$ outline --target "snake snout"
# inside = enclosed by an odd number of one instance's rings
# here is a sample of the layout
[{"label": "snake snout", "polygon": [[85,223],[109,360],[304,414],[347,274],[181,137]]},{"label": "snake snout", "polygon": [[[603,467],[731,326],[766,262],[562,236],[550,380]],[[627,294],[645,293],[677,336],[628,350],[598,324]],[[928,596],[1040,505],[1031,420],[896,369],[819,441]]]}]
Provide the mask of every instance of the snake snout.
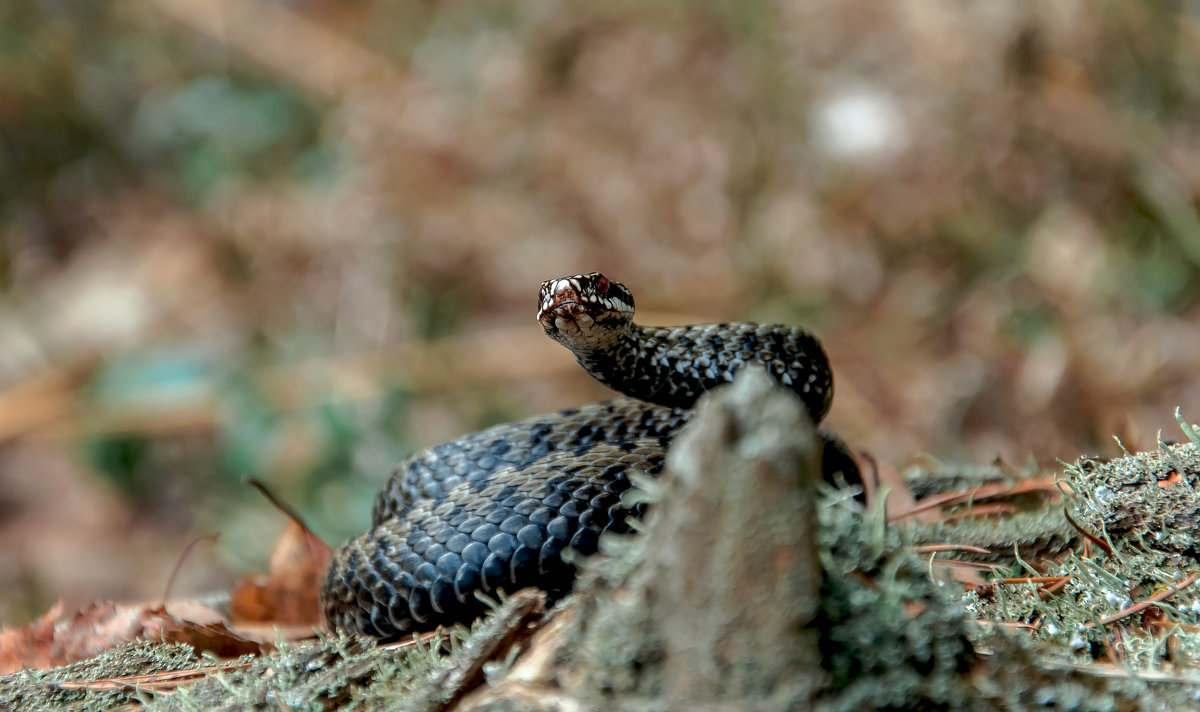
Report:
[{"label": "snake snout", "polygon": [[566,330],[570,331],[572,326],[577,330],[579,326],[578,322],[590,318],[586,306],[572,300],[558,300],[538,311],[538,320],[549,334],[552,329]]}]

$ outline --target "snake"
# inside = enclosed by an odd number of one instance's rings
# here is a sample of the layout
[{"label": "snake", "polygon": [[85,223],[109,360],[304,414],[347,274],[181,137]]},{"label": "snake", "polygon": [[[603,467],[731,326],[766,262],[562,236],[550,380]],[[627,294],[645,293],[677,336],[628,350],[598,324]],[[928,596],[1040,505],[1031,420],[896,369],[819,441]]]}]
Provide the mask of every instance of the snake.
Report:
[{"label": "snake", "polygon": [[[321,609],[327,626],[385,641],[476,618],[487,611],[488,601],[530,585],[546,591],[553,599],[569,593],[576,571],[575,560],[596,553],[601,535],[627,533],[648,508],[644,498],[626,496],[641,478],[655,477],[662,471],[668,447],[689,419],[699,396],[733,379],[746,365],[757,364],[797,396],[815,425],[831,409],[833,374],[820,340],[803,328],[778,324],[726,323],[664,327],[635,324],[634,298],[628,287],[597,272],[548,280],[541,285],[537,317],[546,335],[567,348],[587,373],[624,397],[494,426],[416,453],[399,463],[375,499],[370,530],[344,543],[332,556],[320,593]],[[858,471],[842,440],[822,429],[820,435],[826,480],[836,471],[842,482],[858,482]]]}]

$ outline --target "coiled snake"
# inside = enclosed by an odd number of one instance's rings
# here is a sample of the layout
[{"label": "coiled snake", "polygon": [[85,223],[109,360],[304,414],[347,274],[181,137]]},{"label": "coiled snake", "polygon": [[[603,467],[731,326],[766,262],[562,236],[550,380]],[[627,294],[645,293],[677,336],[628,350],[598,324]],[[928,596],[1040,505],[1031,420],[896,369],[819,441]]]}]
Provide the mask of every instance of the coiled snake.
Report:
[{"label": "coiled snake", "polygon": [[[622,505],[622,494],[634,486],[629,474],[658,475],[667,448],[702,392],[728,381],[747,363],[759,363],[800,397],[814,422],[819,422],[831,405],[833,386],[829,362],[818,340],[809,332],[790,326],[737,323],[663,328],[635,325],[633,296],[625,286],[596,272],[548,281],[541,286],[538,319],[547,334],[571,350],[584,369],[601,382],[628,397],[496,426],[420,452],[399,464],[376,500],[371,530],[343,545],[334,555],[321,592],[322,609],[330,626],[383,639],[473,618],[485,609],[475,592],[494,595],[533,585],[558,596],[570,589],[575,569],[562,558],[565,550],[592,555],[602,532],[627,532],[629,519],[642,516],[644,504]],[[859,475],[843,444],[823,432],[826,477],[836,468],[850,482]]]}]

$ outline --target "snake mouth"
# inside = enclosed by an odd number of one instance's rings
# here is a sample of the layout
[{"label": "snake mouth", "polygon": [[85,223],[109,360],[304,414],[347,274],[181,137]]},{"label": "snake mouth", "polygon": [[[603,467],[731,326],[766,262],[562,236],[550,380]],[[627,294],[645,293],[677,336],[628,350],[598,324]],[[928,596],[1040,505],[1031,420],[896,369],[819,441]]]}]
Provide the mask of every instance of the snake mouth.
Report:
[{"label": "snake mouth", "polygon": [[580,303],[572,299],[565,299],[567,300],[553,301],[543,305],[538,311],[537,318],[540,322],[545,319],[547,315],[570,306],[583,307]]},{"label": "snake mouth", "polygon": [[589,313],[588,305],[571,300],[554,303],[538,311],[538,320],[547,334],[552,336],[563,332],[574,335],[578,334],[586,327],[595,321]]}]

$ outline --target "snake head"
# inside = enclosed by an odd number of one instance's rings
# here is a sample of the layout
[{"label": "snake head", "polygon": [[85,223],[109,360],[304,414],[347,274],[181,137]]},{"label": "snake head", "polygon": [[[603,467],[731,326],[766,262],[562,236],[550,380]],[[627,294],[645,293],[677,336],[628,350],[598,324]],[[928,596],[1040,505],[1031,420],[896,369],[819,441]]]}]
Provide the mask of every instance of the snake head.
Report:
[{"label": "snake head", "polygon": [[574,351],[578,349],[588,350],[605,347],[631,323],[635,309],[632,293],[622,284],[609,279],[599,272],[594,272],[544,281],[541,286],[537,318],[547,335]]}]

